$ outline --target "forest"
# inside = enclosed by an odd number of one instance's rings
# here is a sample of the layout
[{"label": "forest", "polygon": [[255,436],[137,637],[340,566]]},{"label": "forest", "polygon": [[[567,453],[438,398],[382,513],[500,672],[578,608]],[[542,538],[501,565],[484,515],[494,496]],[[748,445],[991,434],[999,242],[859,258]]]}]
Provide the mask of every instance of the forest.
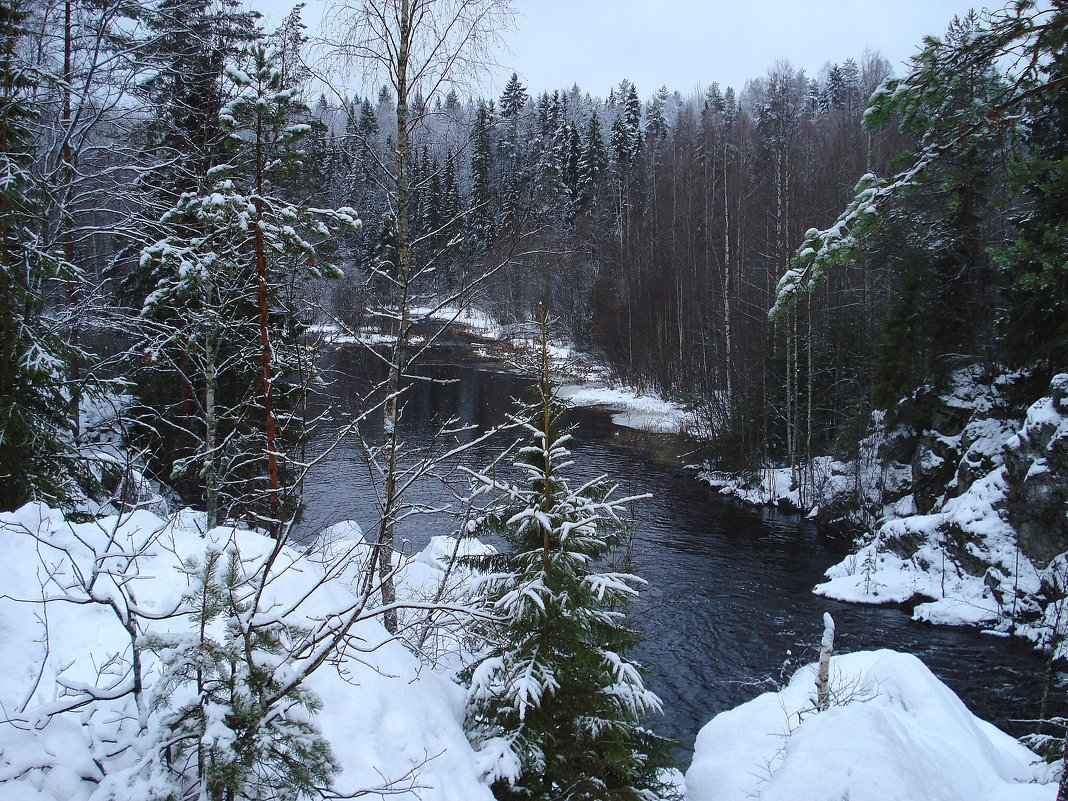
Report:
[{"label": "forest", "polygon": [[[352,0],[332,5],[333,29],[309,32],[299,4],[274,27],[236,0],[0,0],[0,546],[16,567],[0,603],[0,649],[18,627],[43,631],[10,651],[13,670],[31,679],[4,684],[0,797],[123,799],[416,798],[437,769],[429,752],[416,764],[335,753],[346,734],[324,735],[315,717],[330,699],[426,664],[446,676],[455,719],[435,700],[427,731],[458,730],[471,765],[438,767],[464,799],[713,799],[722,777],[696,757],[688,795],[667,740],[640,724],[662,707],[628,653],[641,640],[624,614],[646,583],[614,558],[632,547],[634,495],[619,499],[614,476],[587,482],[575,477],[553,349],[581,354],[619,386],[677,409],[706,483],[755,503],[786,507],[854,540],[851,552],[814,591],[832,600],[914,604],[913,619],[1024,637],[1048,655],[1041,717],[1054,719],[1051,689],[1068,646],[1068,90],[1068,6],[1031,0],[955,17],[921,43],[903,72],[873,49],[810,74],[782,60],[738,87],[701,75],[701,92],[619,84],[533,92],[515,71],[497,97],[476,90],[515,14],[508,0]],[[446,419],[426,447],[414,443],[405,415],[424,360],[451,325],[474,315],[513,335],[532,392],[503,428],[516,431],[515,474],[463,461],[499,434]],[[306,487],[330,453],[356,441],[374,485],[374,530],[298,542]],[[332,381],[322,357],[346,337],[366,344],[381,374],[321,448],[332,415],[318,411]],[[412,487],[449,473],[456,530],[415,557],[401,532],[421,510]],[[51,633],[80,627],[52,609],[85,607],[117,626],[112,651],[85,661],[51,654]],[[1047,797],[1068,798],[1060,738],[1043,722],[1029,744],[1045,748],[1057,772],[1028,777]],[[68,724],[86,744],[76,767],[58,757]],[[824,662],[816,701],[796,714],[824,714],[832,704]],[[392,719],[385,712],[360,735],[371,738]],[[833,620],[820,651],[832,658]],[[336,790],[338,774],[365,784]]]}]

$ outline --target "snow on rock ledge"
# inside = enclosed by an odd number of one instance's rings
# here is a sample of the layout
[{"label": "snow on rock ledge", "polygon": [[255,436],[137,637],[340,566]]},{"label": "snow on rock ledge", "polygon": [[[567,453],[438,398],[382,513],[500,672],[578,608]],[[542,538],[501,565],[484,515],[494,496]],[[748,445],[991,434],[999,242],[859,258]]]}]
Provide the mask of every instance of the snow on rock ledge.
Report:
[{"label": "snow on rock ledge", "polygon": [[[945,408],[957,404],[972,411],[971,418],[955,420],[962,433],[955,438],[949,483],[917,478],[917,464],[913,463],[912,495],[884,507],[884,514],[872,534],[856,552],[827,571],[828,581],[815,587],[818,594],[845,601],[868,603],[923,601],[914,610],[914,618],[938,624],[982,626],[1027,637],[1042,646],[1048,646],[1050,634],[1063,618],[1058,592],[1048,590],[1064,583],[1068,532],[1068,375],[1059,375],[1051,382],[1050,395],[1032,404],[1023,420],[1013,420],[996,382],[981,394],[962,372],[956,393],[942,398]],[[923,432],[922,442],[946,442],[949,438],[933,430]],[[927,487],[923,504],[911,502],[921,483]]]},{"label": "snow on rock ledge", "polygon": [[765,801],[953,801],[1052,801],[1057,795],[1056,774],[1012,737],[971,714],[962,701],[914,656],[887,650],[838,655],[832,659],[832,690],[836,695],[835,705],[823,713],[814,712],[815,664],[802,668],[782,691],[766,694],[715,717],[698,735],[693,763],[686,776],[687,801],[739,801],[750,798]]}]

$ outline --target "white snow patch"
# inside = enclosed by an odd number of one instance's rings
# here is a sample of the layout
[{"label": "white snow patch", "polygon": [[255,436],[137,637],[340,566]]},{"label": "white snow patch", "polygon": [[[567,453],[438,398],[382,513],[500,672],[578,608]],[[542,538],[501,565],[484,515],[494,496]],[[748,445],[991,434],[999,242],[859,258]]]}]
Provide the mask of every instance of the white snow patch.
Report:
[{"label": "white snow patch", "polygon": [[[83,708],[49,718],[40,714],[69,698],[82,684],[100,687],[128,678],[130,639],[107,602],[114,600],[122,610],[126,598],[136,598],[147,634],[191,637],[188,616],[149,618],[183,604],[189,577],[179,569],[183,559],[203,558],[206,548],[238,552],[247,571],[271,550],[271,540],[251,531],[219,527],[203,534],[203,513],[185,511],[166,520],[144,510],[85,523],[68,522],[60,512],[36,503],[0,516],[0,549],[7,567],[0,607],[0,705],[7,720],[0,722],[0,798],[39,801],[83,801],[156,797],[161,789],[136,766],[157,731],[156,713],[150,710],[147,731],[141,731],[131,696],[94,701]],[[462,727],[464,691],[444,675],[420,663],[400,642],[391,639],[375,618],[358,622],[352,632],[353,649],[325,664],[305,683],[325,704],[316,719],[341,765],[334,788],[341,793],[382,786],[387,779],[400,781],[388,797],[408,801],[493,801],[489,789],[478,780],[478,767]],[[366,546],[355,523],[335,525],[325,536],[331,545],[306,556],[286,547],[276,563],[260,609],[264,616],[282,615],[292,625],[311,626],[353,603]],[[418,575],[398,581],[398,593],[425,592],[441,574],[441,555],[449,544],[435,541],[430,552],[413,558],[406,568],[418,567]],[[78,576],[88,576],[99,569],[92,603],[42,602],[42,595],[86,599]],[[146,650],[144,672],[149,694],[158,675],[159,661]],[[9,719],[39,720],[38,728],[17,725]],[[112,575],[125,577],[126,593],[120,592]],[[474,542],[464,547],[473,552],[483,547]]]},{"label": "white snow patch", "polygon": [[693,763],[686,775],[687,801],[797,801],[984,801],[1051,801],[1057,796],[1056,773],[1010,736],[977,717],[914,656],[887,650],[838,655],[831,660],[833,706],[820,714],[814,708],[816,664],[803,667],[783,690],[766,694],[715,717],[698,735]]}]

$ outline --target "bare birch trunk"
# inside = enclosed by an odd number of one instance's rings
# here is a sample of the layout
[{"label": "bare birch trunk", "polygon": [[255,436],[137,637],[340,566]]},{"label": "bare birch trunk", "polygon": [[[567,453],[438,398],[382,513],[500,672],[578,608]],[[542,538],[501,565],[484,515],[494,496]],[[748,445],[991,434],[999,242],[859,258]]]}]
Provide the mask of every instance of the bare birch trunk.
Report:
[{"label": "bare birch trunk", "polygon": [[[73,115],[72,108],[71,88],[73,80],[72,59],[72,0],[64,0],[64,75],[62,120],[61,133],[64,137],[62,152],[64,180],[64,205],[62,219],[62,244],[64,259],[69,267],[74,265],[73,221],[69,210],[74,175],[73,154],[70,140]],[[72,313],[70,338],[72,347],[70,358],[70,405],[73,437],[77,440],[81,432],[80,404],[81,400],[81,364],[78,353],[80,341],[80,325],[77,308],[80,296],[78,281],[73,278],[68,285],[68,302]]]},{"label": "bare birch trunk", "polygon": [[[386,458],[384,488],[385,502],[377,541],[379,580],[383,605],[389,608],[396,600],[392,557],[395,544],[395,527],[399,501],[397,484],[400,410],[399,398],[405,366],[405,355],[410,329],[409,296],[412,273],[412,262],[410,248],[410,192],[407,175],[409,158],[408,119],[408,62],[411,44],[411,12],[409,0],[401,0],[395,77],[397,138],[396,151],[397,223],[397,339],[392,355],[386,389],[387,393],[383,426],[383,439]],[[398,623],[396,609],[387,609],[382,622],[390,633],[396,633]]]}]

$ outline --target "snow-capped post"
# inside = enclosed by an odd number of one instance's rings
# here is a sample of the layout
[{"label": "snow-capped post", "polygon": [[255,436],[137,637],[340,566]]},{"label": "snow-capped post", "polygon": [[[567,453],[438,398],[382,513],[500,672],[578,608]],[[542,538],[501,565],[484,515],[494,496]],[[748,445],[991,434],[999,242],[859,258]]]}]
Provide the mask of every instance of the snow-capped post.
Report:
[{"label": "snow-capped post", "polygon": [[835,628],[834,620],[829,613],[824,613],[823,618],[825,626],[821,644],[817,678],[817,710],[822,711],[829,707],[829,671],[830,661],[833,651]]}]

